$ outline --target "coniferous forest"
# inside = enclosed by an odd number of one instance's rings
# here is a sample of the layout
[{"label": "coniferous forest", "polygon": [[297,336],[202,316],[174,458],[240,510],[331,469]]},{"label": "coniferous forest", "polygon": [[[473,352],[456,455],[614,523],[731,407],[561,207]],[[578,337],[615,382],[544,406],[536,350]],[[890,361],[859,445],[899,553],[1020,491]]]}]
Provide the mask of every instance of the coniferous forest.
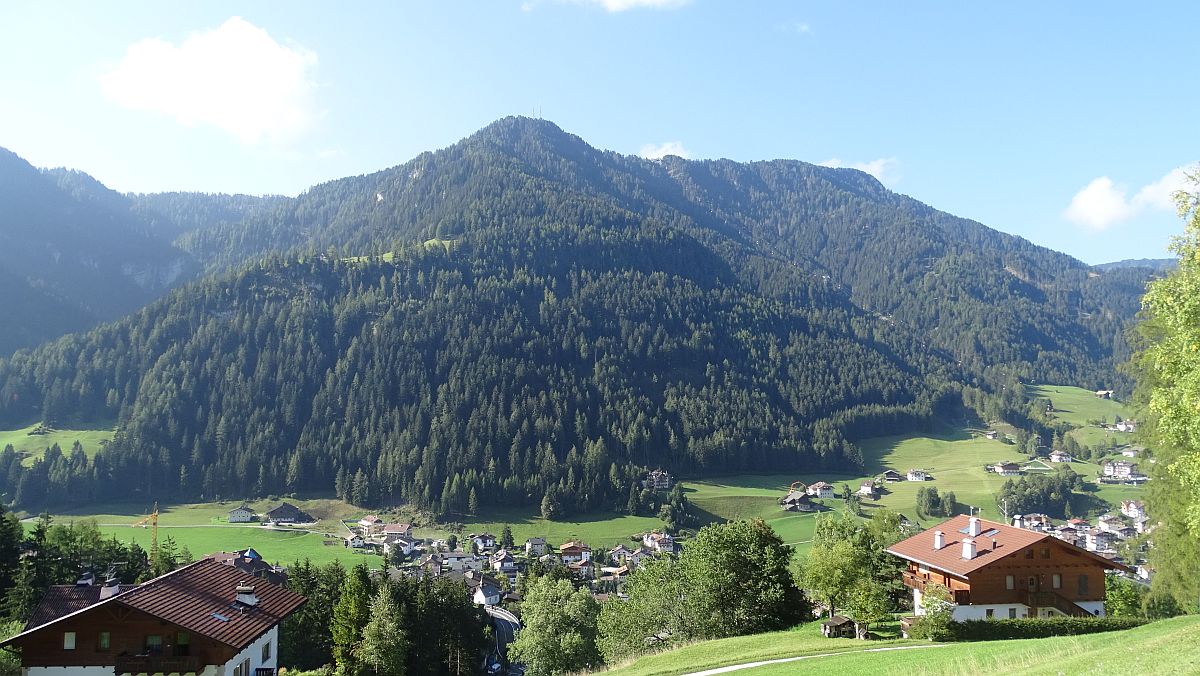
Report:
[{"label": "coniferous forest", "polygon": [[891,193],[864,173],[794,162],[652,161],[599,151],[544,121],[506,118],[453,146],[386,171],[317,185],[294,199],[177,194],[120,197],[146,233],[184,252],[210,273],[124,318],[0,360],[0,426],[11,428],[37,421],[117,421],[117,436],[103,449],[54,449],[28,468],[11,448],[0,454],[0,489],[25,508],[122,497],[232,498],[328,489],[358,505],[410,503],[442,513],[463,510],[473,494],[479,504],[548,505],[555,514],[625,506],[631,481],[645,468],[662,466],[687,476],[770,469],[857,467],[856,439],[927,428],[935,418],[1026,404],[1012,399],[1019,379],[1128,388],[1115,366],[1129,356],[1124,337],[1150,269],[1131,267],[1098,272],[1079,261]]}]

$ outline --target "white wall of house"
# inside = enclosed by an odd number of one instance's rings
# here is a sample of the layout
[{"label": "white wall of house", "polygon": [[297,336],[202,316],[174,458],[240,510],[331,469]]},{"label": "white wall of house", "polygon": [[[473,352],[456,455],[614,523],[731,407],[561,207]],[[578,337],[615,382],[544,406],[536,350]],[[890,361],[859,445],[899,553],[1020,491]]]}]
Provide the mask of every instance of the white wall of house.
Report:
[{"label": "white wall of house", "polygon": [[[278,624],[242,651],[225,665],[223,671],[217,672],[225,676],[232,676],[237,666],[245,660],[250,659],[251,674],[255,668],[264,667],[275,668],[277,664],[278,650]],[[267,641],[271,643],[270,659],[263,661],[262,656],[263,646]]]},{"label": "white wall of house", "polygon": [[993,613],[992,619],[1009,619],[1010,610],[1015,612],[1015,618],[1022,618],[1029,615],[1029,608],[1023,604],[989,604],[987,605],[961,605],[955,606],[951,616],[954,621],[977,620],[988,619],[987,612],[990,609]]},{"label": "white wall of house", "polygon": [[1080,601],[1075,603],[1095,616],[1105,616],[1104,601]]}]

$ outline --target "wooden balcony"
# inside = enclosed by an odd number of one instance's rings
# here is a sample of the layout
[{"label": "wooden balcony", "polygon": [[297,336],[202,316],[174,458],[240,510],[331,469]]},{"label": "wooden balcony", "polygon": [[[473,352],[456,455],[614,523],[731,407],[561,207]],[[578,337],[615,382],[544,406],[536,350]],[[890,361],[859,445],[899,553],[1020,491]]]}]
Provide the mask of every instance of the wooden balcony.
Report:
[{"label": "wooden balcony", "polygon": [[115,674],[156,674],[160,673],[165,675],[178,674],[182,676],[189,674],[199,674],[204,668],[203,660],[198,656],[116,656]]},{"label": "wooden balcony", "polygon": [[[927,587],[937,583],[927,580],[919,574],[908,570],[902,571],[902,581],[905,586],[918,590],[924,594]],[[969,590],[950,590],[952,602],[958,605],[966,605],[970,603],[970,594]]]}]

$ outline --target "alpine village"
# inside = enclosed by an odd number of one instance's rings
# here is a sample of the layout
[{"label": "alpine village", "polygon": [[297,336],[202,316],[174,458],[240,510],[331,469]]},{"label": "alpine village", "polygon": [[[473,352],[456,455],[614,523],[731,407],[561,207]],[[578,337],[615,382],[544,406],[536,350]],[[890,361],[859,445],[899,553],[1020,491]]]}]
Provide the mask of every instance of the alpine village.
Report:
[{"label": "alpine village", "polygon": [[[724,3],[717,0],[517,0],[476,4],[246,5],[241,16],[218,3],[20,5],[0,9],[9,99],[1,114],[0,221],[0,676],[250,676],[864,674],[1200,674],[1200,187],[1187,94],[1164,84],[1194,78],[1195,53],[1182,30],[1198,12],[1057,6],[906,8],[883,4]],[[1113,75],[1126,52],[1153,53],[1167,75],[1099,93],[1040,85],[1076,56]],[[1029,55],[1007,40],[1035,20],[1055,33]],[[1101,117],[1135,143],[1093,130],[1085,143],[1066,142]],[[938,43],[970,24],[971,43]],[[773,159],[877,156],[879,161]]]}]

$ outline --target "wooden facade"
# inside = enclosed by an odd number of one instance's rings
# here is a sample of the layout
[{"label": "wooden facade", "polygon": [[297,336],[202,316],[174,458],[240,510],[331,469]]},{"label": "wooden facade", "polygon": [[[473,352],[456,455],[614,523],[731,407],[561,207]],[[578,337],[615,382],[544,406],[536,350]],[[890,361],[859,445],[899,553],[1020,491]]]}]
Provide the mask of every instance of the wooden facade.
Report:
[{"label": "wooden facade", "polygon": [[[21,648],[23,667],[112,666],[130,670],[114,673],[138,673],[132,670],[138,665],[161,667],[140,671],[169,673],[168,668],[172,666],[179,672],[199,671],[209,664],[225,664],[237,654],[235,649],[138,610],[115,604],[105,604],[65,619],[44,631],[34,633],[14,641],[13,645]],[[74,633],[74,649],[66,649],[63,644],[69,632]],[[108,647],[104,648],[102,633],[108,633]]]}]

